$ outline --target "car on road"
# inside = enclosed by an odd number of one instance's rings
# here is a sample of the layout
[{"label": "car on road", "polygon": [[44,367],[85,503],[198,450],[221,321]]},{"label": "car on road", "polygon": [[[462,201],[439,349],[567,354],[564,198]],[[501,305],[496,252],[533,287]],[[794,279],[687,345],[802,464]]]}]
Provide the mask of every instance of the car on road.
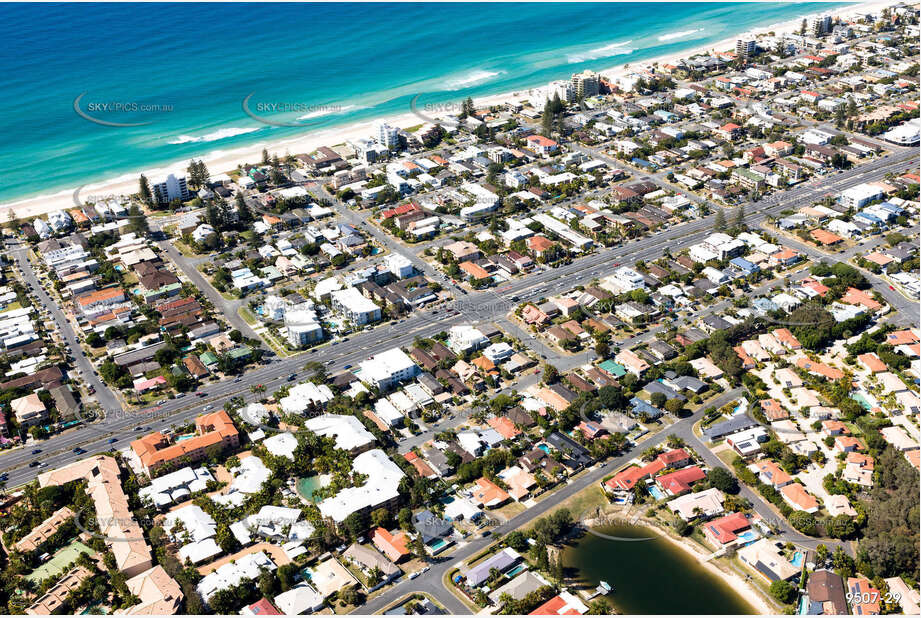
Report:
[{"label": "car on road", "polygon": [[82,454],[86,452],[85,449],[84,449],[80,447],[77,447],[73,449],[73,453],[78,454]]},{"label": "car on road", "polygon": [[196,393],[196,395],[197,397],[202,398],[207,397],[207,394],[203,392],[200,392]]},{"label": "car on road", "polygon": [[324,363],[328,366],[335,364],[333,360],[329,360]]},{"label": "car on road", "polygon": [[140,431],[143,430],[143,427],[141,426],[137,426],[132,430],[136,431]]},{"label": "car on road", "polygon": [[114,437],[107,440],[108,444],[113,444],[117,442],[118,441],[118,437]]},{"label": "car on road", "polygon": [[419,570],[415,572],[409,574],[409,579],[411,580],[417,578],[420,574]]},{"label": "car on road", "polygon": [[32,452],[33,455],[38,454],[40,454],[42,451],[42,449],[33,449]]},{"label": "car on road", "polygon": [[29,463],[29,467],[36,467],[40,465],[40,462],[36,460],[33,461]]},{"label": "car on road", "polygon": [[238,377],[239,378],[234,379],[234,383],[238,383],[242,382],[242,378]]},{"label": "car on road", "polygon": [[346,364],[345,366],[344,364],[344,369],[351,369],[352,367],[352,365],[350,364]]},{"label": "car on road", "polygon": [[210,405],[206,405],[203,409],[203,411],[209,411],[213,409],[214,407],[213,405],[209,404]]},{"label": "car on road", "polygon": [[292,373],[287,377],[287,381],[293,381],[297,379],[297,373]]}]

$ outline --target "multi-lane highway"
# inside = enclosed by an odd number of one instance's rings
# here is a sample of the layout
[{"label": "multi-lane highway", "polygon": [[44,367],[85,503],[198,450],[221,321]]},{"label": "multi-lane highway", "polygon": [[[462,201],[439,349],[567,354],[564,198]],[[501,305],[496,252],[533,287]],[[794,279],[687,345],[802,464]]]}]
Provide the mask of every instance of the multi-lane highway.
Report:
[{"label": "multi-lane highway", "polygon": [[[609,249],[604,249],[559,267],[535,273],[509,283],[498,290],[490,290],[460,295],[445,308],[415,312],[397,325],[382,326],[286,359],[276,359],[248,372],[238,379],[228,379],[204,385],[199,391],[202,397],[191,396],[169,400],[157,408],[110,414],[102,421],[53,436],[41,444],[41,460],[51,466],[59,466],[75,458],[72,449],[79,446],[92,453],[110,449],[147,431],[185,422],[202,413],[206,407],[217,407],[234,395],[252,400],[251,386],[262,384],[269,393],[281,386],[291,372],[300,372],[307,361],[321,361],[334,370],[396,346],[407,346],[417,337],[439,331],[452,324],[489,321],[501,318],[521,300],[548,297],[610,273],[618,264],[659,258],[667,247],[673,253],[700,241],[713,231],[713,215],[671,227]],[[820,180],[802,184],[783,193],[776,199],[746,204],[746,223],[752,227],[785,209],[795,209],[868,180],[919,167],[916,149],[905,149],[888,156]],[[37,458],[26,448],[0,453],[0,470],[8,472],[10,487],[32,480],[40,470],[27,465]],[[872,277],[875,288],[896,307],[905,307],[906,299],[880,280]],[[81,358],[68,323],[58,325],[71,345],[79,364]],[[97,387],[100,403],[108,389]],[[92,371],[81,366],[85,375],[94,376]],[[53,303],[46,297],[43,302]]]}]

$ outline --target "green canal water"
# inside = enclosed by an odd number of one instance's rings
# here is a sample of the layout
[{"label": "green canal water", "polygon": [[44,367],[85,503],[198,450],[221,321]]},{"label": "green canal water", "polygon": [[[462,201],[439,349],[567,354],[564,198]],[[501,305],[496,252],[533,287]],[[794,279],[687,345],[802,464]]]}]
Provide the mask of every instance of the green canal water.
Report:
[{"label": "green canal water", "polygon": [[607,598],[620,614],[756,614],[756,610],[719,578],[710,573],[686,552],[660,537],[655,532],[640,526],[617,525],[597,528],[603,534],[631,539],[655,537],[651,540],[637,541],[607,539],[587,533],[564,551],[564,561],[568,574],[594,588],[601,581],[607,582],[614,590]]}]

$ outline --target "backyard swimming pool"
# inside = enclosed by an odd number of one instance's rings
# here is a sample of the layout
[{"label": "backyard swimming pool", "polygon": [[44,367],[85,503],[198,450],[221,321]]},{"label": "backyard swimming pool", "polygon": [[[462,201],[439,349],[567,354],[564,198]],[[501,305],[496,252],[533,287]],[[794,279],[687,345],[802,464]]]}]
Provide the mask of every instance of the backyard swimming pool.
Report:
[{"label": "backyard swimming pool", "polygon": [[791,560],[791,564],[796,567],[801,567],[803,563],[804,555],[802,552],[797,551]]},{"label": "backyard swimming pool", "polygon": [[655,485],[649,485],[647,487],[650,494],[657,500],[661,500],[666,498],[666,494]]},{"label": "backyard swimming pool", "polygon": [[869,411],[872,407],[869,401],[865,398],[863,394],[858,392],[851,395],[851,398],[858,402],[864,409]]},{"label": "backyard swimming pool", "polygon": [[748,544],[758,539],[760,537],[753,530],[747,530],[737,535],[739,539],[741,539],[743,544]]}]

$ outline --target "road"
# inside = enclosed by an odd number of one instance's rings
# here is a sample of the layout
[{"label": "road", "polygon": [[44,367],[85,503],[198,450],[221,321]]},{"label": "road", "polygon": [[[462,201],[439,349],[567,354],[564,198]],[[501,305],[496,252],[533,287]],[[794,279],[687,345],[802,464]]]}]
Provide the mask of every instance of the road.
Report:
[{"label": "road", "polygon": [[[493,529],[491,535],[484,539],[476,538],[463,542],[450,556],[441,558],[425,573],[412,580],[405,577],[393,587],[356,610],[363,614],[373,614],[381,611],[406,594],[413,592],[424,592],[435,598],[453,614],[469,614],[470,610],[442,585],[445,575],[507,533],[527,526],[550,510],[628,463],[646,449],[660,445],[672,434],[680,438],[702,458],[708,467],[726,466],[693,432],[693,425],[703,417],[703,412],[710,407],[719,408],[743,395],[745,389],[737,388],[720,394],[717,398],[702,405],[689,416],[679,420],[664,430],[638,442],[628,452],[609,460],[602,466],[596,465],[523,512]],[[794,543],[802,547],[815,550],[818,545],[824,543],[833,551],[839,545],[850,553],[848,544],[809,537],[789,528],[786,523],[759,494],[740,482],[740,495],[750,502],[754,511],[780,532],[775,536],[778,541]],[[573,513],[573,517],[578,520],[585,514]]]},{"label": "road", "polygon": [[95,397],[103,410],[121,410],[122,406],[119,400],[96,374],[93,365],[84,353],[69,322],[56,301],[52,299],[40,282],[29,257],[29,251],[28,247],[21,245],[18,239],[9,239],[6,243],[6,248],[16,263],[26,284],[31,287],[30,292],[40,302],[43,309],[49,313],[54,325],[55,329],[73,356],[76,367],[82,374],[83,380],[90,386],[95,387]]},{"label": "road", "polygon": [[[79,445],[92,453],[110,449],[109,439],[115,438],[121,443],[149,430],[134,431],[137,426],[158,428],[183,424],[203,412],[206,406],[219,406],[230,397],[239,396],[251,401],[250,387],[261,383],[269,393],[282,385],[288,374],[301,371],[306,361],[323,361],[333,370],[358,363],[372,355],[394,347],[410,345],[415,338],[443,330],[453,324],[490,322],[502,318],[519,303],[510,299],[535,300],[564,292],[611,272],[622,263],[658,259],[666,247],[674,253],[700,241],[712,232],[713,215],[673,226],[666,230],[591,254],[559,267],[538,272],[510,282],[498,290],[488,290],[461,295],[446,308],[417,311],[395,326],[382,326],[286,359],[278,359],[249,371],[237,381],[228,379],[203,385],[199,391],[204,397],[167,400],[162,406],[138,411],[124,411],[101,422],[53,436],[44,442],[42,460],[55,467],[73,460],[71,449]],[[752,228],[784,209],[795,209],[865,181],[863,177],[871,173],[876,177],[917,167],[919,154],[914,150],[905,150],[823,180],[822,184],[804,183],[781,194],[782,200],[764,200],[746,205],[746,223]],[[26,467],[35,457],[22,448],[0,453],[0,469],[9,473],[8,486],[13,487],[33,479],[39,470]],[[887,285],[878,280],[873,283],[888,299],[892,295]],[[232,324],[237,317],[235,311],[228,318]],[[457,315],[447,315],[448,308],[457,311]]]},{"label": "road", "polygon": [[197,288],[203,292],[214,307],[232,326],[248,338],[259,339],[259,337],[248,323],[238,314],[238,309],[244,305],[244,301],[239,299],[229,300],[224,298],[206,279],[202,273],[197,269],[197,265],[203,261],[185,257],[169,240],[162,240],[157,242],[158,247],[168,255],[173,262],[181,269],[184,274]]},{"label": "road", "polygon": [[[644,450],[664,442],[668,436],[683,426],[689,431],[693,424],[703,416],[703,411],[712,406],[721,406],[733,400],[741,394],[741,389],[724,393],[689,416],[676,422],[666,430],[640,441],[629,452],[609,460],[604,466],[594,466],[525,511],[494,528],[488,538],[475,538],[464,542],[448,557],[441,558],[425,573],[412,580],[406,578],[384,593],[365,604],[356,611],[362,614],[372,614],[383,610],[402,596],[411,592],[424,592],[434,597],[453,614],[470,614],[470,610],[442,585],[443,577],[453,568],[484,549],[505,534],[528,525],[534,520],[586,488],[600,482],[602,478],[626,464]],[[572,513],[574,518],[581,519],[582,513]]]}]

